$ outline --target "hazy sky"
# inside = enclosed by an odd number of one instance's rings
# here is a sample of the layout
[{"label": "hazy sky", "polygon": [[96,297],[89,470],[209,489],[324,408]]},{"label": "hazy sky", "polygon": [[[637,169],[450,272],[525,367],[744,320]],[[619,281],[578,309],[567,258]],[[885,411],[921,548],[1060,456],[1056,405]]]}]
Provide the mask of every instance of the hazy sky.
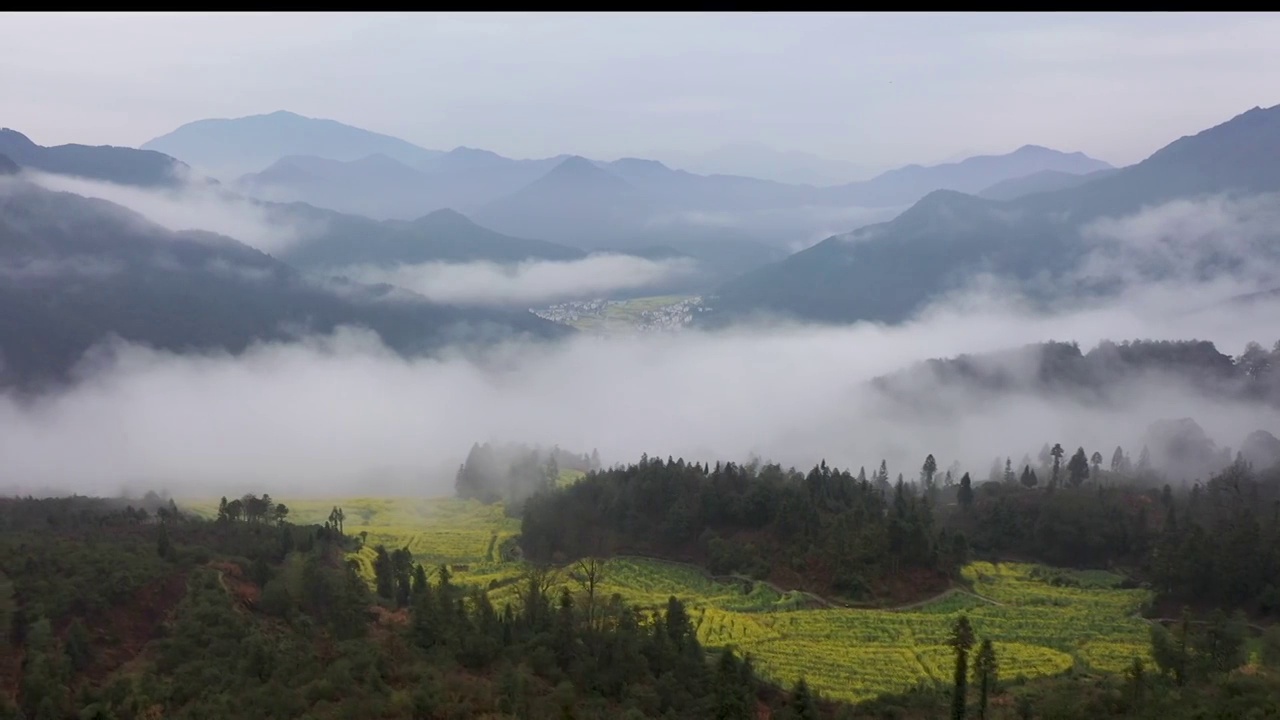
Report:
[{"label": "hazy sky", "polygon": [[598,158],[706,151],[728,143],[759,143],[882,167],[912,162],[935,163],[962,153],[1007,152],[1027,142],[1080,151],[1119,164],[1134,162],[1171,141],[1256,106],[1280,104],[1280,15],[1263,13],[1181,14],[711,14],[551,13],[407,14],[183,13],[5,13],[0,24],[0,87],[5,88],[2,124],[23,131],[38,142],[137,145],[191,120],[289,110],[392,134],[431,148],[481,147],[519,158],[572,152]]}]

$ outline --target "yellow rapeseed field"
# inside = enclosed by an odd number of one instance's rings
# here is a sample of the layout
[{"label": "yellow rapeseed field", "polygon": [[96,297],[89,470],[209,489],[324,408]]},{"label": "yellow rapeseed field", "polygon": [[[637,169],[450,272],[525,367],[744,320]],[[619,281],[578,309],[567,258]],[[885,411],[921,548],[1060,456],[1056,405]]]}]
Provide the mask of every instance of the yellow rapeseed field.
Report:
[{"label": "yellow rapeseed field", "polygon": [[[709,647],[731,646],[751,655],[762,674],[784,684],[802,676],[825,696],[856,701],[925,684],[950,684],[953,655],[945,640],[958,614],[967,613],[978,638],[991,638],[997,651],[1001,678],[1050,676],[1074,668],[1099,672],[1121,672],[1137,656],[1149,663],[1148,626],[1136,613],[1148,598],[1148,591],[1114,589],[1116,578],[1105,573],[1081,573],[1079,586],[1051,585],[1033,565],[975,562],[963,568],[966,588],[903,611],[816,607],[803,596],[739,579],[714,579],[693,566],[639,558],[614,558],[605,562],[597,595],[603,603],[616,593],[627,603],[648,610],[660,610],[672,594],[685,602],[701,641]],[[506,517],[501,506],[454,499],[366,498],[294,500],[279,498],[291,507],[291,521],[323,523],[335,505],[344,508],[346,535],[365,537],[365,547],[355,554],[371,581],[373,546],[406,547],[428,568],[449,564],[455,583],[487,588],[495,607],[517,600],[515,583],[525,569],[519,561],[502,559],[501,547],[519,534],[519,519]],[[553,593],[566,586],[579,595],[583,591],[571,566],[556,571]]]}]

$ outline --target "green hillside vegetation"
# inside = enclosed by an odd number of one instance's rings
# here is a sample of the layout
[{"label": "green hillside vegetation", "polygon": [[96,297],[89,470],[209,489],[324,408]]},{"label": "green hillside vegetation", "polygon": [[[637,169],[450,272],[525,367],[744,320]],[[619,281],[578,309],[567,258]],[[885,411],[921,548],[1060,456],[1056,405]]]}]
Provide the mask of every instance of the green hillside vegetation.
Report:
[{"label": "green hillside vegetation", "polygon": [[360,544],[344,532],[339,509],[322,526],[293,524],[289,507],[266,496],[248,495],[218,505],[216,520],[202,519],[154,496],[130,501],[83,498],[0,500],[0,608],[7,631],[0,638],[0,718],[183,719],[210,718],[523,718],[701,717],[714,707],[737,708],[733,717],[747,718],[759,706],[783,709],[787,700],[756,679],[750,665],[724,652],[709,664],[683,605],[671,597],[659,613],[638,612],[616,604],[596,609],[588,618],[567,595],[552,596],[533,584],[516,604],[494,608],[483,595],[451,582],[449,568],[397,567],[392,599],[380,583],[371,588],[342,556]]}]

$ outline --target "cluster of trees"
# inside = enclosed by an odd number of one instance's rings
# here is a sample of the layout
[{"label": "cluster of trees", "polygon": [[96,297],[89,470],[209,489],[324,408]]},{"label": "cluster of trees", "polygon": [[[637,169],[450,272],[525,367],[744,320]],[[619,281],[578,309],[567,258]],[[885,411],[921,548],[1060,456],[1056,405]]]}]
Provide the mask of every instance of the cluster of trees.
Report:
[{"label": "cluster of trees", "polygon": [[1025,465],[1019,476],[1008,458],[998,480],[975,483],[966,472],[955,482],[950,471],[939,480],[935,457],[927,456],[915,482],[891,481],[884,461],[872,475],[832,469],[823,462],[806,474],[772,465],[704,464],[644,457],[638,464],[594,471],[574,485],[534,496],[524,504],[520,543],[527,558],[555,564],[590,555],[632,553],[700,563],[716,574],[741,573],[813,591],[860,599],[876,596],[888,579],[928,572],[945,579],[974,552],[989,557],[1013,557],[1071,566],[1120,567],[1153,584],[1166,598],[1280,616],[1280,477],[1280,467],[1258,470],[1239,458],[1206,481],[1183,486],[1160,485],[1143,452],[1135,465],[1118,446],[1105,470],[1101,453],[1078,448],[1070,457],[1058,443],[1045,445],[1040,466]]},{"label": "cluster of trees", "polygon": [[[987,477],[987,482],[1021,485],[1027,488],[1043,487],[1048,490],[1063,487],[1078,488],[1090,479],[1100,483],[1109,471],[1115,478],[1132,477],[1135,467],[1122,447],[1117,446],[1111,456],[1109,470],[1104,468],[1104,455],[1099,451],[1087,452],[1082,445],[1064,462],[1067,452],[1060,443],[1049,444],[1045,443],[1038,455],[1038,462],[1033,462],[1029,454],[1024,456],[1018,466],[1014,466],[1012,457],[995,458]],[[1138,472],[1145,474],[1151,471],[1150,452],[1144,445],[1137,467]],[[1046,477],[1046,482],[1041,486],[1041,475]]]},{"label": "cluster of trees", "polygon": [[[991,391],[1061,392],[1103,401],[1125,382],[1143,375],[1157,374],[1213,394],[1280,402],[1280,341],[1267,350],[1257,342],[1249,342],[1243,352],[1234,358],[1219,351],[1212,342],[1134,340],[1117,343],[1104,340],[1086,353],[1074,342],[1048,342],[1002,352],[930,360],[917,367],[877,379],[878,387],[895,394],[912,395],[925,376],[931,381]],[[1036,360],[1028,370],[1027,358]]]},{"label": "cluster of trees", "polygon": [[482,590],[464,590],[452,584],[447,567],[439,567],[432,582],[424,568],[416,566],[412,577],[410,633],[414,644],[438,658],[446,658],[472,671],[498,670],[500,712],[527,718],[534,710],[528,687],[541,682],[557,689],[562,714],[574,715],[574,698],[579,698],[576,710],[593,716],[612,716],[754,718],[762,687],[748,660],[738,658],[731,649],[722,651],[715,668],[707,664],[690,616],[682,602],[671,596],[662,612],[646,613],[627,606],[617,594],[602,602],[592,596],[583,606],[566,587],[554,594],[555,575],[545,569],[531,569],[518,583],[518,602],[496,610]]},{"label": "cluster of trees", "polygon": [[231,522],[242,521],[250,523],[273,522],[281,525],[288,516],[289,510],[287,506],[282,503],[275,503],[268,493],[259,496],[250,493],[229,502],[224,495],[220,500],[217,515],[217,519],[222,522]]},{"label": "cluster of trees", "polygon": [[464,462],[458,469],[455,480],[455,490],[458,497],[477,499],[486,503],[503,502],[514,511],[525,498],[537,492],[554,488],[565,469],[584,473],[601,468],[598,451],[580,455],[565,451],[555,445],[551,450],[514,443],[500,445],[475,443],[471,448]]},{"label": "cluster of trees", "polygon": [[806,474],[773,465],[705,464],[644,457],[636,464],[597,471],[571,486],[532,497],[525,503],[520,542],[526,557],[555,564],[583,556],[623,552],[647,554],[706,563],[713,572],[794,577],[804,588],[859,598],[875,593],[877,583],[891,574],[913,571],[944,578],[963,562],[968,551],[964,537],[937,527],[929,494],[940,492],[929,473],[925,492],[899,478],[891,486],[885,464],[869,479],[864,469],[856,476],[821,463]]},{"label": "cluster of trees", "polygon": [[973,550],[985,556],[1026,558],[1057,565],[1084,567],[1119,567],[1151,583],[1164,599],[1188,602],[1198,606],[1220,606],[1266,616],[1280,616],[1280,488],[1280,467],[1259,471],[1239,459],[1203,483],[1194,483],[1186,488],[1120,480],[1104,485],[1092,485],[1076,491],[1028,493],[1000,482],[980,485],[975,503],[967,512],[944,514],[944,525],[965,534]]}]

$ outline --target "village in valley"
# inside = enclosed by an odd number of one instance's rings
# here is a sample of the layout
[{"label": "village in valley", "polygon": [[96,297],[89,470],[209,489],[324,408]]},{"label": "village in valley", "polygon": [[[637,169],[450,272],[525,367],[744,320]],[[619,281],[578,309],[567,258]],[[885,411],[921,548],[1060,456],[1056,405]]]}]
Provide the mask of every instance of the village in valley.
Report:
[{"label": "village in valley", "polygon": [[658,296],[623,300],[596,299],[564,302],[542,308],[531,308],[531,312],[542,318],[574,327],[580,330],[605,334],[678,330],[688,326],[696,315],[706,309],[701,296]]}]

